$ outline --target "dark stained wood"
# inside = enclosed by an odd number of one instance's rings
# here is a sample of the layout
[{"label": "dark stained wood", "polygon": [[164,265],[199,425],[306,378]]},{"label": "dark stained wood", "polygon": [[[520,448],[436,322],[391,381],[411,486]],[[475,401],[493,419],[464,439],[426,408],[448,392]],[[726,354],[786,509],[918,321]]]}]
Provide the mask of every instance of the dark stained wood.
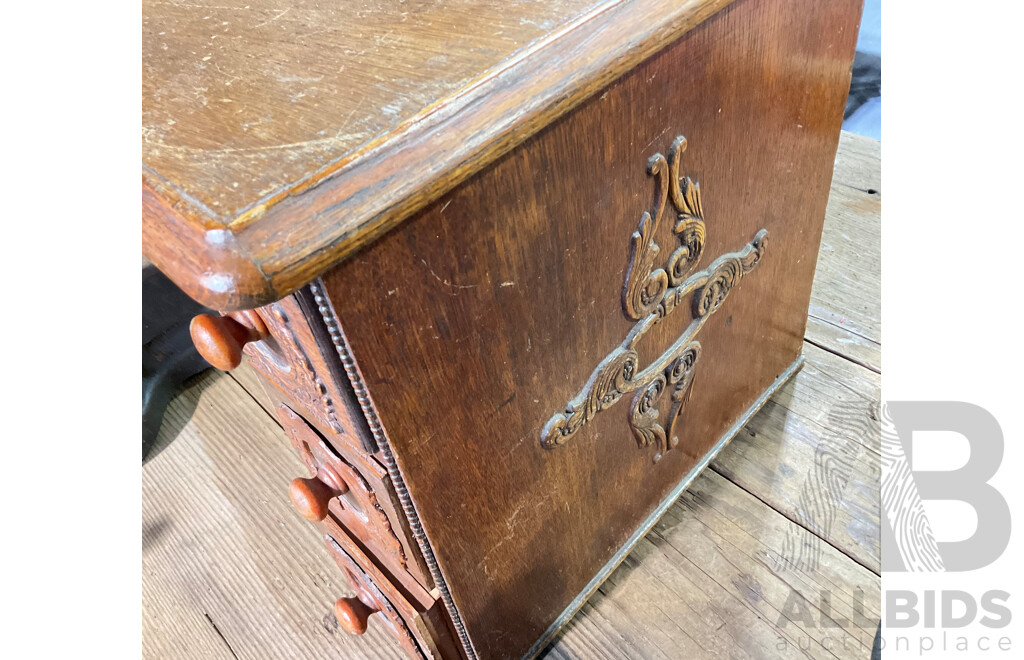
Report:
[{"label": "dark stained wood", "polygon": [[[764,408],[740,434],[613,573],[543,655],[553,659],[732,657],[742,658],[867,657],[873,632],[850,634],[849,645],[831,644],[826,655],[817,631],[796,620],[780,622],[779,613],[791,592],[799,592],[816,622],[821,618],[820,590],[831,593],[829,615],[843,619],[844,633],[870,626],[850,626],[858,599],[866,616],[878,620],[880,581],[861,565],[866,556],[844,537],[848,527],[877,535],[878,497],[878,487],[855,472],[840,500],[835,522],[821,540],[819,561],[802,565],[772,561],[818,538],[789,507],[814,475],[809,460],[819,443],[825,455],[845,455],[863,443],[835,421],[830,404],[879,398],[879,376],[857,364],[805,344],[806,366]],[[142,656],[148,658],[295,657],[396,658],[402,655],[390,633],[371,618],[366,636],[350,637],[334,621],[330,606],[338,597],[355,595],[324,555],[316,532],[293,513],[280,486],[304,468],[283,437],[257,373],[245,362],[227,378],[211,371],[172,401],[158,445],[165,448],[143,467]],[[844,134],[832,187],[858,185],[879,177],[878,142]],[[879,232],[879,224],[829,203],[824,233]],[[815,295],[831,298],[827,289],[846,260],[840,251],[821,253],[815,277]],[[865,273],[863,288],[879,295],[879,272]],[[254,405],[232,380],[240,383],[263,408]],[[798,636],[802,645],[777,646]],[[809,325],[807,338],[817,342]]]},{"label": "dark stained wood", "polygon": [[[520,657],[538,640],[645,519],[801,352],[820,234],[855,40],[859,1],[826,3],[741,0],[712,17],[679,41],[351,259],[333,269],[322,278],[476,654],[483,658]],[[544,425],[580,392],[598,365],[635,325],[623,312],[621,295],[632,235],[656,195],[646,164],[682,133],[689,142],[679,172],[700,183],[707,232],[703,264],[749,245],[763,228],[769,237],[766,254],[700,329],[702,352],[680,428],[678,445],[653,464],[653,452],[638,446],[628,424],[629,401],[594,416],[571,442],[549,449],[540,444]],[[647,331],[638,361],[648,365],[681,335],[694,314],[682,309]],[[667,258],[674,240],[667,222],[656,240]]]},{"label": "dark stained wood", "polygon": [[[276,418],[293,441],[293,447],[299,450],[303,442],[316,451],[319,462],[309,449],[300,449],[299,454],[308,467],[318,466],[329,460],[338,470],[351,470],[355,475],[351,481],[363,490],[364,511],[379,506],[387,518],[391,533],[398,537],[402,548],[400,553],[406,559],[399,565],[391,565],[393,579],[408,588],[407,597],[417,601],[421,600],[420,594],[425,590],[432,590],[435,585],[411,533],[409,521],[404,514],[395,488],[386,469],[375,456],[356,450],[338,437],[316,432],[310,425],[310,420],[296,416],[292,421],[292,399],[261,375],[250,372],[242,380],[244,387],[257,396],[267,413]],[[391,552],[382,554],[378,559],[387,567]],[[244,369],[234,371],[232,375],[246,374]],[[344,526],[347,515],[343,514],[341,522]],[[369,493],[373,494],[374,502],[369,502]],[[282,414],[286,408],[291,414]]]},{"label": "dark stained wood", "polygon": [[[729,657],[742,658],[867,658],[874,629],[854,623],[858,601],[868,619],[878,619],[880,582],[864,565],[869,534],[877,536],[878,492],[859,457],[865,442],[831,415],[832,404],[876,400],[880,395],[878,374],[805,343],[806,364],[702,474],[542,654],[548,659],[579,659]],[[210,372],[172,402],[158,444],[165,448],[143,467],[143,658],[296,657],[401,658],[397,642],[372,615],[365,637],[345,635],[329,612],[334,599],[355,594],[325,556],[317,532],[292,511],[280,486],[304,468],[284,439],[257,373],[245,363],[227,376]],[[813,456],[818,445],[826,456],[855,456],[854,472],[839,500],[834,522],[819,539],[791,506],[814,475]],[[832,187],[862,185],[878,177],[878,143],[844,134]],[[876,240],[879,225],[830,202],[824,232],[851,235],[864,227],[868,240]],[[839,282],[846,258],[840,249],[820,255],[814,293],[834,300],[840,313],[842,297],[829,295],[829,282]],[[791,594],[798,593],[816,623],[822,621],[821,591],[831,594],[828,615],[840,628],[813,627],[779,616]],[[817,562],[779,562],[794,548],[821,542]],[[863,288],[878,295],[879,272],[864,272]],[[827,651],[821,633],[835,632]],[[255,406],[235,380],[263,407]],[[834,638],[847,633],[848,645]],[[807,339],[818,341],[809,326]]]},{"label": "dark stained wood", "polygon": [[[311,28],[301,12],[279,18],[273,32],[238,19],[231,37],[221,31],[225,11],[151,3],[143,10],[147,33],[144,50],[143,251],[190,296],[216,309],[242,309],[267,304],[294,290],[469,177],[722,8],[730,0],[608,0],[601,2],[512,3],[471,0],[463,3],[418,3],[394,13],[410,19],[391,23],[385,34],[372,34],[372,41],[403,45],[400,54],[389,59],[390,48],[360,49],[381,19],[344,8],[325,13],[323,30]],[[324,92],[297,99],[292,78],[307,76],[291,44],[280,53],[275,35],[300,43],[302,55],[317,60],[304,68],[326,78],[304,86]],[[349,129],[388,118],[388,107],[405,104],[402,86],[424,92],[411,98],[408,119],[378,132]],[[442,29],[446,40],[465,34],[463,47],[440,43],[429,11],[451,15]],[[465,62],[452,68],[426,65],[439,51]],[[355,48],[340,47],[331,32],[343,21]],[[389,81],[395,67],[422,69],[406,81]],[[338,133],[355,135],[355,140],[338,139]],[[317,49],[312,36],[328,41]],[[505,37],[504,25],[519,23]],[[494,53],[490,40],[502,42]],[[219,203],[230,212],[220,216]],[[539,19],[540,31],[529,26]]]},{"label": "dark stained wood", "polygon": [[[388,34],[375,32],[388,7],[361,3],[345,22],[359,51],[337,47],[342,10],[301,4],[252,19],[270,6],[148,4],[143,210],[144,251],[192,295],[220,309],[261,308],[197,321],[199,341],[220,365],[235,366],[243,349],[269,384],[267,395],[314,480],[292,482],[299,511],[325,528],[327,547],[358,593],[341,611],[349,630],[365,631],[367,618],[382,620],[408,654],[449,657],[492,658],[537,654],[693,477],[799,364],[826,195],[853,50],[858,0],[824,4],[807,0],[609,0],[595,5],[569,0],[508,10],[482,0],[435,5],[414,0]],[[763,502],[842,549],[870,573],[878,554],[871,538],[824,534],[778,497]],[[423,58],[445,34],[455,61],[435,74]],[[207,40],[202,29],[235,10],[246,12],[237,46],[225,45],[233,21],[223,19]],[[777,476],[754,442],[750,455],[767,469],[742,485],[758,490]],[[869,498],[849,498],[850,521],[868,520]],[[290,83],[324,88],[313,94],[282,94]],[[846,331],[833,319],[812,313],[812,321]],[[326,64],[320,80],[295,78]],[[853,459],[873,466],[870,446]],[[764,639],[739,647],[758,656]]]}]

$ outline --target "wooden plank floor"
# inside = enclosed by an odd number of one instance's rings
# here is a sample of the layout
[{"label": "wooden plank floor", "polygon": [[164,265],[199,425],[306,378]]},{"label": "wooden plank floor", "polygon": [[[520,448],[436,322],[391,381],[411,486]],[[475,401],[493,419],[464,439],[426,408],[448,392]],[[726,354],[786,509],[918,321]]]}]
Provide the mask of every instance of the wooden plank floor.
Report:
[{"label": "wooden plank floor", "polygon": [[[844,133],[840,145],[806,332],[806,365],[739,434],[626,559],[544,653],[547,658],[867,658],[880,614],[879,453],[876,408],[880,395],[880,143]],[[196,378],[170,405],[153,457],[143,466],[143,656],[155,658],[400,658],[398,646],[378,625],[358,639],[339,631],[330,609],[335,599],[351,592],[327,555],[318,532],[291,510],[285,484],[306,472],[265,407],[252,373],[243,368],[230,375],[210,371]]]}]

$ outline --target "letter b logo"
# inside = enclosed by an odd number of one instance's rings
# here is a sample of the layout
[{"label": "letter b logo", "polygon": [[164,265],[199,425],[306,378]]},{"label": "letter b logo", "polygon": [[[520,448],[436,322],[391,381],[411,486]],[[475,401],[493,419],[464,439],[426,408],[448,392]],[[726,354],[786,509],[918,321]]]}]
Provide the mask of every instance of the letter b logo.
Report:
[{"label": "letter b logo", "polygon": [[[1011,526],[1010,512],[1004,497],[987,482],[1000,466],[1004,448],[1002,431],[994,417],[980,406],[962,402],[934,402],[898,401],[889,403],[883,410],[882,456],[883,464],[882,493],[884,518],[882,522],[882,567],[888,571],[969,571],[987,566],[999,557],[1008,545]],[[912,437],[915,431],[946,431],[958,433],[967,440],[970,450],[968,462],[957,470],[943,471],[914,470]],[[936,542],[921,502],[928,500],[953,500],[967,503],[975,510],[978,522],[976,531],[970,538],[955,542]]]}]

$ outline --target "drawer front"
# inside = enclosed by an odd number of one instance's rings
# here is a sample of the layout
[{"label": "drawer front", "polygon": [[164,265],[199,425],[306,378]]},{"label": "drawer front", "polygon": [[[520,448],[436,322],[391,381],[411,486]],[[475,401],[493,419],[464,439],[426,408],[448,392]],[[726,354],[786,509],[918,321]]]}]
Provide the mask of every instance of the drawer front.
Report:
[{"label": "drawer front", "polygon": [[[409,592],[418,593],[431,586],[429,575],[419,558],[419,551],[411,539],[395,501],[394,489],[385,470],[371,458],[350,454],[347,460],[298,414],[284,403],[277,403],[276,412],[291,443],[312,476],[292,485],[292,499],[301,498],[302,513],[312,520],[322,520],[325,514],[334,518],[382,568],[391,578]],[[319,496],[324,502],[310,502]]]},{"label": "drawer front", "polygon": [[337,540],[328,534],[324,537],[328,551],[346,576],[350,588],[355,592],[354,596],[339,599],[335,607],[335,614],[343,628],[354,634],[362,634],[370,623],[367,619],[371,618],[387,628],[410,658],[424,658],[425,656],[406,622],[406,617],[413,618],[417,616],[408,604],[400,601],[404,606],[404,616],[381,590],[370,576],[346,553]]},{"label": "drawer front", "polygon": [[810,293],[855,44],[859,1],[749,0],[736,2],[405,223],[324,275],[322,279],[437,561],[460,620],[480,658],[523,657],[537,648],[608,572],[648,524],[793,369],[802,349]]},{"label": "drawer front", "polygon": [[320,315],[311,308],[305,292],[299,292],[280,301],[255,310],[269,331],[270,338],[248,344],[244,348],[252,366],[290,399],[315,426],[335,440],[367,453],[377,452],[376,445],[332,346],[317,339]]},{"label": "drawer front", "polygon": [[441,660],[457,660],[463,657],[456,644],[441,602],[427,593],[418,600],[407,598],[362,551],[358,544],[341,529],[334,520],[328,518],[323,525],[327,550],[346,577],[355,595],[339,599],[334,612],[344,628],[355,628],[357,634],[368,625],[385,625],[409,656],[415,658],[425,657]]}]

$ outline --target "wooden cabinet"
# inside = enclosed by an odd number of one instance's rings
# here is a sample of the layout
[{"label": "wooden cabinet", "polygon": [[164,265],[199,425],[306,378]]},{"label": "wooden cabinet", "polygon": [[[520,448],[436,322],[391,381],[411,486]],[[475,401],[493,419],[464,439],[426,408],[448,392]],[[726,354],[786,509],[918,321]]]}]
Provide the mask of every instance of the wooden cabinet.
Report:
[{"label": "wooden cabinet", "polygon": [[497,3],[483,1],[409,2],[352,15],[377,41],[351,36],[364,49],[318,49],[311,21],[335,37],[343,16],[305,6],[262,26],[255,18],[233,32],[236,52],[213,47],[199,74],[208,103],[190,114],[169,101],[168,57],[191,58],[191,34],[154,32],[161,24],[196,26],[195,16],[223,11],[148,4],[144,122],[174,121],[150,130],[144,151],[144,245],[148,256],[200,302],[229,313],[233,321],[202,320],[197,332],[215,360],[228,367],[242,350],[264,378],[287,436],[309,470],[290,486],[300,513],[325,529],[328,549],[358,593],[337,606],[338,618],[353,632],[380,620],[413,657],[514,658],[537,655],[696,475],[801,363],[802,337],[856,37],[859,1],[772,0]]}]

